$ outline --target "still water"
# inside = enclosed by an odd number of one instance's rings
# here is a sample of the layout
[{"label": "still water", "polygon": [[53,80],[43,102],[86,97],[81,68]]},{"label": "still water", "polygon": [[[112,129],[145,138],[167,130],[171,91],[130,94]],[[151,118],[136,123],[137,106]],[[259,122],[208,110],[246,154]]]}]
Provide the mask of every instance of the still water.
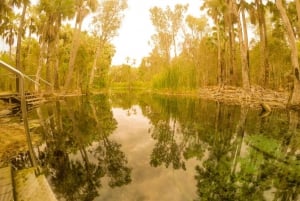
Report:
[{"label": "still water", "polygon": [[116,94],[70,98],[47,104],[31,113],[33,119],[39,119],[39,126],[34,127],[33,132],[42,134],[43,141],[36,148],[39,160],[44,169],[51,186],[59,200],[152,201],[188,201],[197,200],[220,201],[227,200],[238,201],[250,200],[248,201],[300,200],[300,139],[298,114],[292,111],[274,110],[268,115],[261,114],[259,109],[230,105],[194,98],[122,93]]}]

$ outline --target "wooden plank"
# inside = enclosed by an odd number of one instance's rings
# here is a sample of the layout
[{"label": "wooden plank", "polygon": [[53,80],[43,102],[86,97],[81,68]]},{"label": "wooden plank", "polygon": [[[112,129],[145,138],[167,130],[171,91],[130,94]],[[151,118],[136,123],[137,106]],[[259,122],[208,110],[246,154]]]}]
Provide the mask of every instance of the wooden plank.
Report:
[{"label": "wooden plank", "polygon": [[20,170],[15,173],[14,180],[16,196],[16,200],[41,201],[57,201],[57,200],[46,178],[43,174],[36,176],[34,171],[36,170],[33,168],[27,168],[29,169]]},{"label": "wooden plank", "polygon": [[11,167],[0,168],[0,201],[12,201],[14,200],[13,195],[13,187],[12,178]]},{"label": "wooden plank", "polygon": [[18,93],[12,92],[0,92],[0,98],[5,98],[18,96]]}]

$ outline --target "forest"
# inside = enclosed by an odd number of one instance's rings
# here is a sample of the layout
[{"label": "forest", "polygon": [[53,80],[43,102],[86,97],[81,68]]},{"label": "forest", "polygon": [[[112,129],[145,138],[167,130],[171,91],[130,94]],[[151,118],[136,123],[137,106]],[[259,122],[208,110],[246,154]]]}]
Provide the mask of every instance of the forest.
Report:
[{"label": "forest", "polygon": [[[199,89],[213,86],[221,90],[229,86],[240,88],[246,93],[255,88],[289,93],[288,103],[292,106],[300,105],[300,88],[298,55],[300,27],[300,0],[291,1],[277,0],[273,1],[253,0],[204,0],[197,16],[187,14],[188,4],[178,4],[173,7],[168,6],[164,8],[155,6],[149,9],[149,15],[155,32],[149,40],[152,50],[138,65],[134,59],[127,58],[123,65],[117,66],[112,66],[112,59],[117,50],[111,41],[117,36],[128,7],[126,0],[54,0],[50,1],[46,0],[33,1],[27,0],[1,0],[0,5],[0,38],[8,48],[0,53],[0,59],[22,71],[31,78],[32,82],[27,82],[27,90],[67,93],[84,93],[109,89],[120,89],[124,90],[143,89],[162,92],[183,93],[197,92]],[[15,78],[0,68],[0,90],[6,91],[15,89]],[[83,21],[92,16],[91,27],[88,31],[83,29]]]}]

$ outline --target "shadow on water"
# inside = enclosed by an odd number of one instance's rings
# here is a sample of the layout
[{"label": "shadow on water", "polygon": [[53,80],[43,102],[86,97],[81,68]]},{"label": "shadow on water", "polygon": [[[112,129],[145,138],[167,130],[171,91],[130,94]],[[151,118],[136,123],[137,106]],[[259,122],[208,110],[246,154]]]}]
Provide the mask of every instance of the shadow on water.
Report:
[{"label": "shadow on water", "polygon": [[[122,145],[116,138],[111,138],[119,123],[112,112],[112,108],[120,108],[129,116],[133,116],[140,112],[136,110],[138,106],[143,117],[148,119],[150,123],[140,126],[147,126],[148,135],[153,142],[149,155],[145,156],[148,161],[148,167],[138,172],[149,171],[153,169],[164,168],[168,171],[180,171],[193,174],[192,178],[184,180],[195,184],[193,200],[206,200],[213,201],[228,200],[241,201],[248,200],[267,201],[280,200],[285,201],[290,200],[295,201],[300,199],[300,156],[299,113],[294,111],[274,110],[267,116],[260,116],[261,111],[244,106],[226,105],[216,102],[187,97],[175,97],[143,94],[119,93],[121,94],[98,95],[89,99],[84,97],[70,98],[52,103],[37,109],[37,116],[40,122],[39,132],[43,134],[44,144],[38,147],[39,161],[43,166],[50,182],[59,199],[66,200],[89,200],[100,199],[99,189],[110,187],[118,187],[123,188],[135,182],[132,178],[132,172],[141,167],[130,166],[127,159],[129,153],[122,152],[122,148],[126,143],[126,135]],[[102,182],[105,177],[107,187]]]}]

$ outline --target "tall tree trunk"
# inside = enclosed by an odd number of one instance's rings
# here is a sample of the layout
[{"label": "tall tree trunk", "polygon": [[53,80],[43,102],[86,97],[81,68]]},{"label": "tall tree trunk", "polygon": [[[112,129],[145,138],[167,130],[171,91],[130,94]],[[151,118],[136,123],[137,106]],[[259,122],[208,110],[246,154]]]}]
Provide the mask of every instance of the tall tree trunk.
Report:
[{"label": "tall tree trunk", "polygon": [[298,30],[298,35],[300,35],[300,0],[295,0],[296,4],[297,17],[298,19],[297,24],[298,28],[297,26]]},{"label": "tall tree trunk", "polygon": [[98,55],[100,54],[100,47],[97,47],[96,54],[95,52],[95,57],[93,63],[93,64],[90,75],[88,86],[89,89],[91,89],[94,81],[95,73],[97,66]]},{"label": "tall tree trunk", "polygon": [[37,93],[40,89],[39,83],[40,83],[42,69],[44,65],[45,61],[44,62],[47,48],[47,44],[45,40],[44,36],[46,32],[48,24],[46,23],[45,23],[42,30],[42,35],[41,33],[39,41],[41,41],[40,45],[39,58],[38,65],[35,77],[35,90]]},{"label": "tall tree trunk", "polygon": [[280,13],[284,26],[285,26],[288,40],[291,50],[291,59],[293,75],[294,75],[293,88],[290,94],[288,105],[292,107],[297,106],[299,107],[300,103],[300,83],[299,76],[300,78],[299,71],[298,52],[297,46],[296,43],[296,38],[294,34],[293,29],[285,9],[282,3],[282,0],[276,0],[276,5]]},{"label": "tall tree trunk", "polygon": [[97,47],[94,59],[93,64],[90,75],[88,86],[89,89],[91,89],[93,85],[95,76],[95,72],[97,68],[97,61],[99,57],[101,52],[101,48],[104,48],[104,43],[102,39],[100,39],[99,45]]},{"label": "tall tree trunk", "polygon": [[216,24],[217,28],[217,36],[218,52],[218,84],[218,85],[221,90],[224,86],[224,78],[225,80],[224,71],[225,73],[224,66],[224,54],[222,41],[220,31],[220,27],[219,23]]},{"label": "tall tree trunk", "polygon": [[243,9],[240,9],[241,14],[242,18],[242,23],[241,20],[240,15],[237,9],[237,6],[235,0],[234,1],[233,10],[237,20],[238,26],[238,30],[239,42],[241,54],[242,74],[242,83],[244,90],[249,91],[250,89],[249,69],[249,59],[248,40],[247,28],[246,24],[245,17]]},{"label": "tall tree trunk", "polygon": [[243,55],[244,61],[243,70],[243,85],[244,89],[249,90],[250,88],[250,84],[249,67],[249,48],[248,43],[249,45],[248,38],[248,33],[246,21],[245,14],[245,10],[243,9],[241,9],[242,21],[243,39],[244,42],[243,46],[244,51]]},{"label": "tall tree trunk", "polygon": [[174,53],[175,59],[177,57],[177,53],[176,42],[176,38],[175,40],[176,35],[173,31],[172,36],[173,43],[174,49]]},{"label": "tall tree trunk", "polygon": [[[69,64],[69,68],[65,83],[64,88],[65,91],[69,90],[70,88],[71,81],[72,79],[75,66],[75,63],[78,51],[80,44],[80,36],[82,24],[82,22],[81,20],[78,24],[78,28],[76,25],[75,27],[73,39],[72,43],[72,47],[70,57]],[[77,22],[77,19],[76,20]]]},{"label": "tall tree trunk", "polygon": [[46,48],[46,43],[43,39],[40,46],[40,49],[38,67],[36,72],[35,81],[35,90],[37,93],[40,89],[40,84],[39,86],[41,76],[42,68],[43,67],[45,62],[44,63]]},{"label": "tall tree trunk", "polygon": [[[51,83],[51,85],[53,85],[53,78],[52,80],[53,76],[52,77],[53,73],[53,67],[54,51],[54,42],[52,41],[53,42],[48,42],[47,47],[47,51],[46,68],[46,78],[47,82]],[[52,92],[53,90],[52,86],[51,86],[47,85],[46,88],[47,90]]]},{"label": "tall tree trunk", "polygon": [[[21,18],[20,23],[18,29],[17,41],[16,54],[16,68],[22,72],[24,72],[24,69],[22,68],[21,61],[21,50],[22,36],[24,32],[25,15],[26,13],[27,6],[24,2],[23,6]],[[17,76],[16,81],[16,89],[18,93],[19,91],[19,80]]]},{"label": "tall tree trunk", "polygon": [[263,0],[255,0],[255,2],[257,9],[257,15],[259,27],[260,39],[260,64],[262,69],[264,69],[264,77],[263,75],[264,85],[265,87],[269,87],[270,71],[269,56],[269,52],[267,42],[267,30],[266,26],[265,17],[264,7],[262,1]]},{"label": "tall tree trunk", "polygon": [[54,88],[55,90],[59,90],[59,58],[59,31],[61,24],[61,17],[60,15],[57,19],[57,33],[54,40],[54,63],[53,82]]},{"label": "tall tree trunk", "polygon": [[[235,53],[236,55],[235,40],[235,34],[233,25],[233,21],[232,16],[230,11],[229,23],[230,27],[229,28],[229,45],[230,51],[229,49],[230,58],[229,75],[229,81],[230,85],[233,85],[234,81],[234,68],[236,65],[236,58]],[[230,9],[232,12],[232,5],[230,5]]]}]

